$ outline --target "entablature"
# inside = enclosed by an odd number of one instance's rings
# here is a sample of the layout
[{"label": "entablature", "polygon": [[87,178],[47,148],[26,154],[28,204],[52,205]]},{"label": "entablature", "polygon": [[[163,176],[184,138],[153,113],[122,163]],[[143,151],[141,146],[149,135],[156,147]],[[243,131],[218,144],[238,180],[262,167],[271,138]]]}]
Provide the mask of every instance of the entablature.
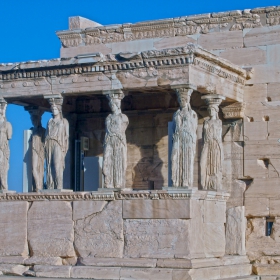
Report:
[{"label": "entablature", "polygon": [[235,65],[228,61],[218,57],[194,44],[188,44],[181,47],[158,50],[152,50],[135,53],[128,52],[124,53],[103,55],[101,52],[87,55],[82,55],[69,59],[57,59],[53,60],[8,64],[0,66],[0,96],[10,100],[55,94],[69,95],[94,94],[101,94],[105,91],[121,89],[127,92],[151,90],[155,90],[159,87],[164,91],[183,84],[193,84],[201,94],[209,93],[220,94],[226,97],[228,101],[243,101],[243,90],[246,79],[250,79],[251,69],[247,70]]}]

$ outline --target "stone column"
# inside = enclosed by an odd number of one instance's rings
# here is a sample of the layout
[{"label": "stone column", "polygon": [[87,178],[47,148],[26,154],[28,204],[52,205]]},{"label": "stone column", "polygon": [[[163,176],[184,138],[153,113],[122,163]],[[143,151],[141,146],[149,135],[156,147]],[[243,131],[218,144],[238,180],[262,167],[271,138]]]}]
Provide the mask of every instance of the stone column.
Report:
[{"label": "stone column", "polygon": [[48,191],[53,189],[62,190],[63,188],[63,173],[65,166],[65,157],[68,150],[69,142],[69,125],[67,119],[63,118],[62,111],[63,97],[59,95],[55,95],[54,97],[50,96],[45,96],[48,100],[50,104],[53,117],[49,121],[47,125],[45,141],[46,170],[46,183]]},{"label": "stone column", "polygon": [[208,107],[208,111],[210,118],[204,121],[203,128],[203,148],[201,154],[200,162],[201,172],[201,184],[204,190],[213,190],[217,191],[222,189],[222,171],[224,156],[222,138],[222,121],[220,120],[218,115],[219,111],[219,106],[225,97],[215,94],[210,94],[201,97],[205,100]]},{"label": "stone column", "polygon": [[172,186],[178,188],[192,188],[193,182],[194,161],[195,155],[196,150],[197,130],[198,121],[196,112],[191,109],[190,101],[191,95],[193,91],[197,87],[188,84],[184,85],[173,87],[175,89],[180,107],[173,116],[173,129],[172,127],[173,136],[171,158],[171,170]]},{"label": "stone column", "polygon": [[8,190],[8,181],[7,179],[9,167],[10,152],[9,145],[9,140],[11,139],[12,135],[12,127],[10,123],[6,121],[6,111],[7,103],[4,98],[0,98],[0,192],[7,192]]},{"label": "stone column", "polygon": [[121,101],[124,96],[123,92],[120,90],[112,90],[114,91],[104,92],[109,101],[109,105],[112,111],[112,114],[109,114],[105,122],[106,129],[106,133],[104,141],[104,155],[102,171],[104,176],[104,188],[116,190],[125,189],[126,179],[127,157],[127,149],[126,136],[125,132],[129,123],[129,121],[126,115],[122,114],[121,109]]},{"label": "stone column", "polygon": [[24,109],[29,112],[33,126],[31,129],[32,131],[30,147],[31,145],[32,173],[32,187],[33,191],[39,191],[43,189],[44,169],[44,161],[45,157],[44,146],[46,129],[42,127],[41,119],[43,112],[42,110],[35,106],[28,106]]}]

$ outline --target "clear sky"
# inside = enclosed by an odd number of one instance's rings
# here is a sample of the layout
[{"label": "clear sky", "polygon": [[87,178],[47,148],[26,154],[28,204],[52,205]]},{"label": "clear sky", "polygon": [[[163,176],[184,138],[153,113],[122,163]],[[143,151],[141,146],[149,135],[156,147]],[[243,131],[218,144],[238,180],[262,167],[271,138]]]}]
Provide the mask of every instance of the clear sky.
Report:
[{"label": "clear sky", "polygon": [[[17,0],[11,1],[1,1],[0,14],[1,34],[1,42],[0,63],[57,58],[59,56],[60,43],[54,31],[68,29],[68,17],[73,16],[82,16],[103,24],[126,23],[134,23],[140,21],[168,18],[211,12],[216,12],[241,9],[239,10],[268,6],[275,6],[280,5],[279,1],[267,0],[262,0],[208,1],[202,0],[198,1],[178,0],[174,1],[158,0],[86,0]],[[9,105],[7,111],[7,119],[12,123],[13,129],[13,137],[10,143],[11,154],[9,176],[9,190],[22,191],[23,134],[23,130],[31,127],[29,115],[22,107],[14,105]],[[50,114],[43,114],[43,125],[45,126]]]}]

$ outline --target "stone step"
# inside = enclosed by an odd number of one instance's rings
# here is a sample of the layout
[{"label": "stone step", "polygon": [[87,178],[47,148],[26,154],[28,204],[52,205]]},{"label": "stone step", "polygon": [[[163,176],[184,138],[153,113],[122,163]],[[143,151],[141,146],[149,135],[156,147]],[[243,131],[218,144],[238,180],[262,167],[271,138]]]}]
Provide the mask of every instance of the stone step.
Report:
[{"label": "stone step", "polygon": [[[242,276],[244,277],[240,276],[242,277],[238,276],[240,277],[227,278],[219,279],[222,280],[262,280],[264,279],[259,276],[255,275],[250,275],[252,276]],[[272,280],[274,280],[273,278]]]}]

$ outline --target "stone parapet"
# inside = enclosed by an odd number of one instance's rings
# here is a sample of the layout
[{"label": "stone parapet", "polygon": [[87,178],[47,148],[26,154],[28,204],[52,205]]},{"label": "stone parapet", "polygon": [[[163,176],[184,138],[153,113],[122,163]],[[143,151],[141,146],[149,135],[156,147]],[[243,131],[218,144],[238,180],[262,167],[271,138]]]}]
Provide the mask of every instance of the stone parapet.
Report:
[{"label": "stone parapet", "polygon": [[[0,219],[0,224],[6,225],[0,228],[1,241],[0,250],[0,270],[5,274],[12,274],[41,277],[80,278],[91,278],[93,274],[96,279],[126,279],[130,277],[134,279],[157,279],[161,277],[172,280],[186,278],[203,280],[250,275],[251,267],[246,256],[225,256],[226,240],[225,228],[226,216],[226,204],[229,194],[224,192],[202,191],[195,189],[182,189],[175,192],[171,190],[154,191],[84,192],[9,194],[1,194],[0,206],[3,210]],[[228,237],[227,244],[231,241]]]}]

